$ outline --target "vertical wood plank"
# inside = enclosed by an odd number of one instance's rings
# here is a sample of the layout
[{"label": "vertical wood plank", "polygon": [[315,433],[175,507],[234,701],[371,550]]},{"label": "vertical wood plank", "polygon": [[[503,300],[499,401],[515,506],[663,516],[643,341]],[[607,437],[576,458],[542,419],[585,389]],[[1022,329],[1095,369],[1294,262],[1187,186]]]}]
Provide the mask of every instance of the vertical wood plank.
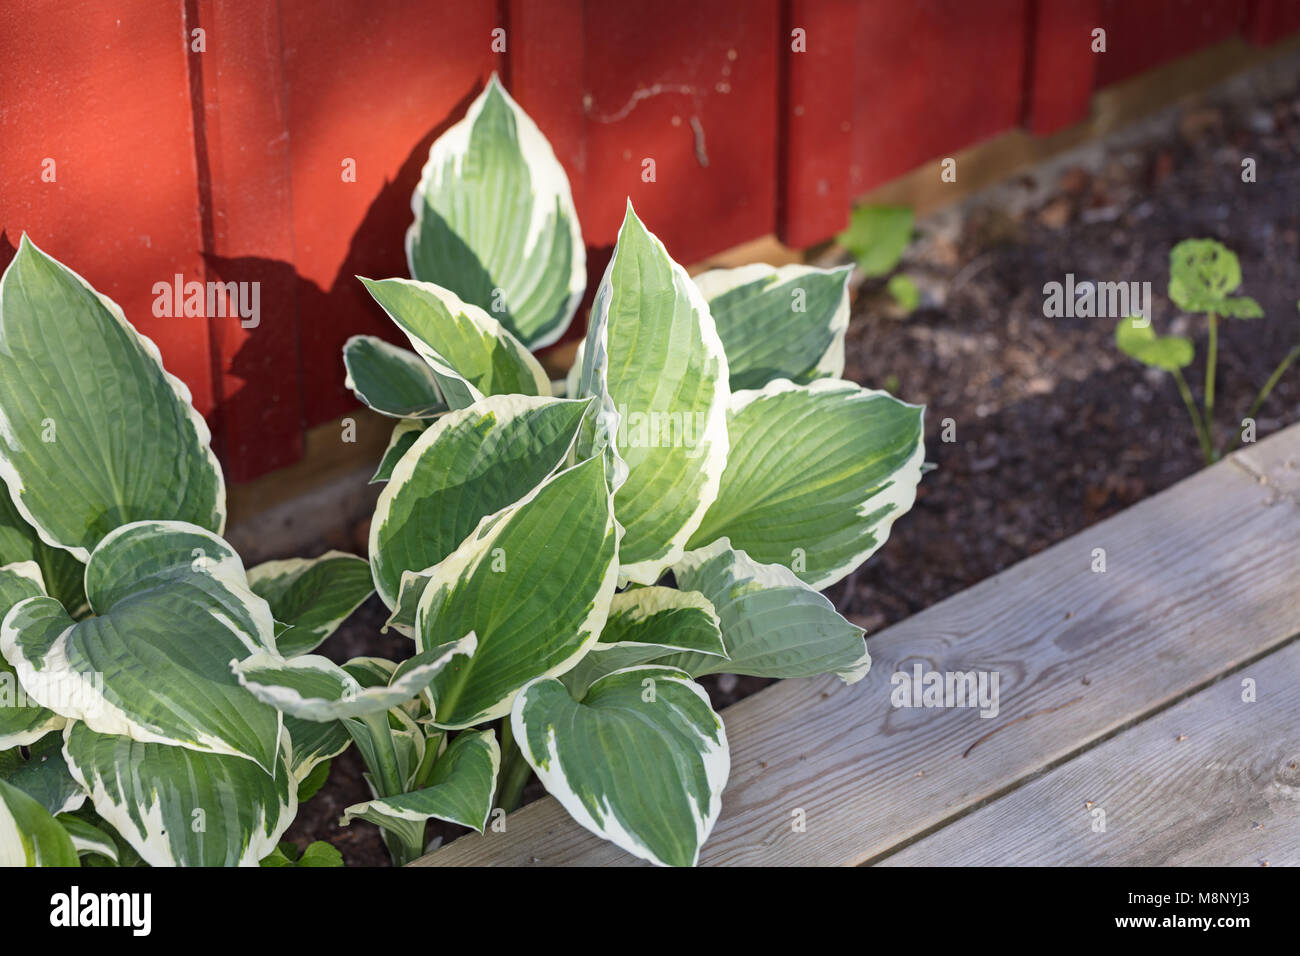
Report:
[{"label": "vertical wood plank", "polygon": [[[122,306],[129,321],[158,344],[167,369],[185,381],[201,414],[213,412],[215,393],[207,319],[154,317],[154,283],[203,277],[191,106],[182,2],[131,5],[85,0],[46,5],[0,4],[0,160],[3,182],[0,200],[0,265],[7,265],[23,232]],[[41,181],[44,160],[54,160],[55,182]]]},{"label": "vertical wood plank", "polygon": [[1098,55],[1092,52],[1092,30],[1100,25],[1098,0],[1080,0],[1070,3],[1060,3],[1053,0],[1032,0],[1029,11],[1030,21],[1027,78],[1025,127],[1037,135],[1049,135],[1086,117],[1093,88]]},{"label": "vertical wood plank", "polygon": [[278,5],[245,0],[187,0],[192,25],[205,30],[205,51],[190,51],[191,83],[198,83],[196,102],[202,127],[198,160],[208,280],[258,285],[257,326],[237,315],[210,316],[213,347],[219,366],[220,401],[216,415],[224,438],[224,456],[229,479],[244,481],[299,459],[303,447],[296,291],[289,170],[289,136],[283,92]]},{"label": "vertical wood plank", "polygon": [[1243,32],[1247,40],[1256,45],[1265,46],[1273,44],[1300,30],[1300,0],[1250,0]]},{"label": "vertical wood plank", "polygon": [[1145,0],[1141,3],[1130,0],[1101,0],[1101,26],[1106,30],[1107,52],[1098,60],[1096,78],[1097,87],[1121,81],[1153,67],[1231,37],[1242,28],[1247,8],[1240,0]]},{"label": "vertical wood plank", "polygon": [[[490,49],[492,29],[498,25],[497,4],[433,0],[416,5],[395,0],[283,0],[281,14],[289,135],[295,257],[306,425],[320,424],[356,408],[356,400],[343,386],[342,345],[353,334],[375,334],[397,342],[395,330],[354,276],[407,276],[403,235],[413,216],[409,203],[433,139],[457,120],[500,62]],[[355,160],[356,182],[343,181],[343,160]]]},{"label": "vertical wood plank", "polygon": [[[844,0],[828,3],[815,0],[789,0],[782,4],[782,25],[778,42],[781,53],[780,128],[779,137],[781,186],[778,199],[778,234],[785,244],[797,247],[809,246],[845,228],[853,193],[848,177],[853,145],[852,131],[854,90],[852,81],[858,5]],[[804,48],[796,51],[796,29]]]},{"label": "vertical wood plank", "polygon": [[978,4],[957,0],[921,0],[906,5],[865,0],[859,5],[852,162],[849,181],[855,195],[929,162],[1019,125],[1021,120],[1029,0],[987,0]]},{"label": "vertical wood plank", "polygon": [[[596,248],[613,246],[629,197],[640,216],[679,262],[695,262],[711,253],[773,231],[776,187],[776,110],[778,10],[776,0],[756,0],[701,3],[696,0],[661,0],[648,4],[585,4],[587,179],[583,228],[588,244]],[[642,180],[647,160],[654,160],[654,182]]]}]

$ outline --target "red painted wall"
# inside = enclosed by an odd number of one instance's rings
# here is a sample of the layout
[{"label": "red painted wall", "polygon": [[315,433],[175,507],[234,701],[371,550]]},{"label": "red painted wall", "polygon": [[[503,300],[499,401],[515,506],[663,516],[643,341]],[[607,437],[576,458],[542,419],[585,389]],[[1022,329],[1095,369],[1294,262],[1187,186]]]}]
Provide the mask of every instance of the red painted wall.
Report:
[{"label": "red painted wall", "polygon": [[[459,117],[494,69],[549,136],[572,181],[594,285],[605,266],[627,196],[676,257],[687,263],[772,231],[794,246],[812,245],[843,228],[852,198],[884,181],[1017,125],[1045,134],[1084,117],[1092,90],[1239,32],[1260,44],[1300,31],[1300,0],[657,0],[652,4],[606,0],[182,0],[134,2],[12,0],[0,8],[0,264],[6,264],[22,230],[122,304],[133,323],[160,344],[167,366],[188,381],[232,480],[249,479],[300,457],[303,429],[347,413],[356,403],[342,385],[341,345],[353,333],[397,336],[352,276],[405,275],[403,236],[411,218],[409,200],[431,141]],[[260,282],[261,325],[243,329],[238,318],[162,319],[152,316],[153,285],[180,273],[188,279]],[[1107,54],[1091,53],[1091,29],[1107,29]],[[493,29],[505,29],[506,51],[492,51]],[[356,182],[341,176],[346,159],[355,162]],[[41,179],[45,159],[54,160],[54,181]],[[643,179],[646,159],[654,159],[654,182]]]}]

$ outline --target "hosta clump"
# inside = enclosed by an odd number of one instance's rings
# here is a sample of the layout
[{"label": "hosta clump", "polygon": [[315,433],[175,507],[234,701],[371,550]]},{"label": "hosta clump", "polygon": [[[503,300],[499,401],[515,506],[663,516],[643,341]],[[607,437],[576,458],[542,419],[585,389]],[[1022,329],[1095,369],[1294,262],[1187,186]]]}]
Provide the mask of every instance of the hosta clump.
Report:
[{"label": "hosta clump", "polygon": [[611,262],[596,293],[586,336],[567,382],[553,386],[529,349],[555,340],[570,323],[583,292],[583,248],[566,178],[543,136],[494,79],[461,121],[434,144],[414,204],[417,215],[407,245],[413,279],[362,280],[414,351],[359,336],[344,348],[349,383],[363,403],[399,421],[375,479],[386,483],[371,524],[370,557],[376,590],[392,611],[389,626],[412,638],[415,656],[387,676],[302,658],[290,668],[248,660],[238,670],[258,698],[307,720],[345,717],[370,767],[375,799],[347,812],[380,825],[398,860],[417,854],[430,816],[484,830],[495,806],[510,810],[532,771],[580,824],[638,856],[662,864],[693,864],[717,818],[729,769],[727,733],[697,678],[712,672],[794,678],[829,673],[856,682],[870,666],[861,629],[841,618],[818,591],[844,578],[885,542],[891,524],[912,505],[922,466],[922,409],[843,380],[848,270],[755,266],[689,277],[628,207]]},{"label": "hosta clump", "polygon": [[304,653],[315,648],[372,590],[367,564],[355,556],[330,553],[318,559],[272,562],[248,570],[221,534],[226,520],[224,479],[185,386],[163,369],[157,349],[128,323],[120,308],[25,238],[0,282],[0,685],[0,865],[54,864],[255,865],[265,857],[285,858],[276,844],[332,757],[348,744],[345,731],[288,718],[241,687],[231,662]]}]

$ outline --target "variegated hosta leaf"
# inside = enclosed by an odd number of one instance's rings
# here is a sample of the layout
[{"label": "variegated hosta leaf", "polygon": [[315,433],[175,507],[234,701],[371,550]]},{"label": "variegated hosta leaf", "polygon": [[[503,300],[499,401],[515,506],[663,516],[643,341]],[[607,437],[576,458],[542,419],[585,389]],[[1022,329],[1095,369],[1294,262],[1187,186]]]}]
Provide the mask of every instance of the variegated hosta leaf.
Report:
[{"label": "variegated hosta leaf", "polygon": [[427,426],[427,422],[416,419],[403,419],[394,426],[388,445],[375,472],[369,483],[373,484],[390,480],[393,471],[400,460],[412,446]]},{"label": "variegated hosta leaf", "polygon": [[348,825],[356,818],[387,828],[402,822],[421,825],[431,817],[484,832],[491,811],[500,761],[500,748],[491,729],[480,731],[468,730],[460,733],[436,760],[427,787],[347,807],[339,825]]},{"label": "variegated hosta leaf", "polygon": [[284,728],[288,741],[288,754],[287,759],[290,771],[296,781],[300,783],[320,764],[339,756],[350,746],[352,738],[339,721],[327,722],[310,721],[284,714]]},{"label": "variegated hosta leaf", "polygon": [[464,408],[487,395],[500,394],[550,395],[550,382],[541,366],[524,345],[479,307],[463,301],[451,291],[433,283],[393,278],[381,280],[361,279],[370,293],[408,338],[416,352],[430,365],[445,403],[452,409]]},{"label": "variegated hosta leaf", "polygon": [[405,703],[426,689],[437,673],[455,661],[460,666],[474,651],[477,641],[471,632],[461,639],[418,654],[398,665],[387,685],[364,687],[342,667],[319,655],[306,655],[286,660],[265,654],[255,655],[232,666],[241,684],[260,700],[285,713],[305,720],[332,721],[382,712]]},{"label": "variegated hosta leaf", "polygon": [[70,836],[48,811],[31,797],[0,779],[0,867],[79,867],[79,858]]},{"label": "variegated hosta leaf", "polygon": [[846,576],[884,543],[894,521],[913,505],[924,456],[922,419],[924,408],[900,402],[883,392],[867,390],[843,380],[819,380],[803,387],[780,379],[757,391],[738,392],[732,397],[728,428],[733,445],[717,498],[690,540],[695,549],[724,536],[759,562],[785,564],[813,588],[823,589]]},{"label": "variegated hosta leaf", "polygon": [[603,457],[587,460],[548,479],[511,508],[487,521],[436,568],[421,600],[416,620],[417,647],[428,648],[453,635],[475,631],[479,647],[466,662],[438,673],[429,691],[435,706],[435,726],[451,729],[467,727],[505,715],[517,690],[532,678],[560,674],[572,667],[596,639],[604,626],[618,571],[618,545]]},{"label": "variegated hosta leaf", "polygon": [[523,754],[544,784],[580,825],[637,856],[660,865],[693,866],[721,810],[721,796],[730,768],[728,745],[722,721],[712,709],[705,691],[678,669],[650,665],[618,670],[592,684],[582,702],[575,702],[561,682],[543,678],[530,683],[517,695],[511,712],[512,729]]},{"label": "variegated hosta leaf", "polygon": [[17,748],[0,752],[0,779],[22,791],[33,798],[52,814],[69,812],[80,808],[85,801],[86,793],[71,776],[62,753],[62,733],[52,732],[30,745],[26,758]]},{"label": "variegated hosta leaf", "polygon": [[353,336],[344,344],[343,355],[346,372],[345,384],[364,405],[381,414],[396,418],[432,418],[448,410],[439,392],[433,369],[417,355],[374,336]]},{"label": "variegated hosta leaf", "polygon": [[55,818],[68,834],[79,857],[100,856],[115,864],[119,863],[119,854],[117,844],[109,834],[87,821],[69,814],[64,814]]},{"label": "variegated hosta leaf", "polygon": [[628,472],[615,497],[616,515],[625,532],[620,547],[621,577],[640,584],[653,584],[666,567],[677,560],[716,494],[727,457],[726,407],[729,394],[727,361],[710,312],[698,288],[636,216],[629,204],[613,257],[596,295],[576,389],[583,395],[599,397],[606,429],[617,428],[615,447]]},{"label": "variegated hosta leaf", "polygon": [[[34,528],[26,522],[18,512],[5,486],[0,481],[0,566],[32,561],[38,565],[42,580],[49,593],[76,614],[85,607],[84,583],[84,565],[64,549],[51,546],[42,541]],[[7,609],[0,603],[0,619]]]},{"label": "variegated hosta leaf", "polygon": [[783,378],[802,383],[825,377],[839,378],[844,372],[844,342],[850,314],[848,283],[852,268],[824,269],[798,264],[778,268],[757,263],[733,269],[711,270],[695,277],[695,281],[707,301],[727,356],[732,391],[761,388],[774,379]]},{"label": "variegated hosta leaf", "polygon": [[109,530],[135,520],[161,517],[186,521],[220,532],[225,521],[225,488],[221,471],[209,447],[210,432],[192,406],[187,386],[163,369],[156,345],[136,332],[115,303],[94,291],[81,277],[35,247],[24,234],[17,254],[0,280],[0,470],[24,519],[38,530],[45,541],[66,548],[82,561]]},{"label": "variegated hosta leaf", "polygon": [[[4,657],[0,657],[0,750],[34,743],[52,731],[61,729],[65,722],[63,717],[29,699],[13,668]],[[41,570],[35,561],[31,560],[0,566],[0,622],[4,619],[12,608],[25,599],[45,595],[45,590]]]},{"label": "variegated hosta leaf", "polygon": [[827,598],[807,585],[784,565],[758,563],[743,551],[732,549],[725,537],[700,550],[689,552],[673,570],[680,586],[699,591],[712,602],[719,617],[729,659],[695,654],[670,656],[661,661],[698,676],[715,672],[778,678],[805,677],[833,672],[848,684],[865,677],[870,664],[862,629],[841,618]]},{"label": "variegated hosta leaf", "polygon": [[483,92],[470,106],[466,116],[434,142],[412,201],[415,221],[407,232],[406,247],[411,276],[447,287],[495,316],[531,350],[556,342],[569,324],[581,300],[586,281],[585,251],[567,177],[543,134],[501,86],[494,75]]},{"label": "variegated hosta leaf", "polygon": [[516,395],[487,397],[468,408],[448,414],[428,428],[399,463],[379,499],[371,524],[369,552],[377,590],[389,608],[397,608],[403,572],[431,569],[465,540],[481,519],[519,501],[562,464],[570,450],[588,402]]},{"label": "variegated hosta leaf", "polygon": [[599,640],[574,668],[560,678],[579,701],[588,687],[603,675],[634,665],[654,661],[672,653],[686,652],[726,659],[727,654],[722,637],[719,620],[712,605],[702,594],[663,587],[654,586],[634,589],[615,595],[611,602],[608,618]]},{"label": "variegated hosta leaf", "polygon": [[247,759],[155,743],[146,743],[123,736],[98,734],[79,722],[65,729],[64,751],[72,773],[89,793],[94,809],[152,866],[252,866],[272,851],[297,812],[297,786],[281,754],[277,755],[273,776]]},{"label": "variegated hosta leaf", "polygon": [[245,757],[269,771],[276,765],[281,716],[241,688],[228,663],[274,648],[272,618],[266,602],[239,584],[244,572],[225,550],[229,546],[201,528],[176,522],[139,522],[116,529],[92,553],[86,572],[87,594],[98,615],[76,623],[52,597],[31,597],[12,608],[0,628],[0,649],[33,700],[70,719],[83,720],[96,733],[128,735],[138,740]]},{"label": "variegated hosta leaf", "polygon": [[374,592],[369,563],[363,558],[338,551],[329,551],[317,558],[269,561],[252,568],[247,574],[250,590],[267,601],[274,619],[292,627],[277,637],[276,644],[281,655],[288,657],[311,652],[333,633],[343,621]]}]

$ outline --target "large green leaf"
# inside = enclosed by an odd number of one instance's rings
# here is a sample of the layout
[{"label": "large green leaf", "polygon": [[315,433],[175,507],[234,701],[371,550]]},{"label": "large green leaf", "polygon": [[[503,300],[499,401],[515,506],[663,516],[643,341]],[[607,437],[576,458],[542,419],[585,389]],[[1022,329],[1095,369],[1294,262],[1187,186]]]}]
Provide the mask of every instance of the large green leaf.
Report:
[{"label": "large green leaf", "polygon": [[585,251],[567,177],[543,134],[500,85],[494,74],[482,94],[470,105],[467,115],[434,142],[412,201],[415,219],[407,234],[406,245],[411,276],[440,284],[495,316],[530,349],[554,343],[566,329],[581,300],[586,281]]},{"label": "large green leaf", "polygon": [[581,699],[587,687],[606,674],[634,665],[653,661],[680,651],[725,659],[727,654],[720,629],[720,622],[711,603],[701,593],[654,586],[633,589],[615,595],[611,602],[608,618],[599,640],[572,670],[563,675],[561,679],[577,699]]},{"label": "large green leaf", "polygon": [[896,267],[911,240],[914,218],[912,210],[907,207],[875,205],[865,205],[854,208],[849,227],[836,237],[837,241],[852,253],[862,273],[869,278],[886,275]]},{"label": "large green leaf", "polygon": [[457,641],[429,649],[405,661],[397,668],[386,685],[363,687],[353,675],[328,659],[317,655],[305,655],[287,660],[263,653],[234,664],[235,672],[240,681],[254,696],[288,715],[307,720],[327,722],[379,713],[401,705],[423,692],[439,672],[454,662],[461,664],[473,653],[477,642],[472,633]]},{"label": "large green leaf", "polygon": [[70,774],[62,752],[62,733],[54,732],[46,735],[26,748],[26,756],[17,748],[0,752],[0,779],[22,791],[42,805],[49,812],[55,815],[76,810],[85,802],[86,793]]},{"label": "large green leaf", "polygon": [[247,759],[155,743],[146,743],[123,736],[98,734],[79,722],[66,728],[64,750],[72,773],[89,793],[96,812],[114,828],[148,864],[155,866],[254,866],[273,850],[297,811],[297,786],[281,754],[274,765],[274,777]]},{"label": "large green leaf", "polygon": [[42,541],[35,529],[22,518],[4,485],[0,482],[0,566],[32,561],[39,566],[41,578],[50,594],[75,613],[81,611],[86,603],[83,584],[84,564],[64,549],[51,546]]},{"label": "large green leaf", "polygon": [[346,372],[345,385],[367,406],[378,413],[395,418],[432,418],[448,410],[437,387],[437,382],[433,369],[420,356],[373,336],[353,336],[344,344],[343,355]]},{"label": "large green leaf", "polygon": [[1223,244],[1210,239],[1189,239],[1178,243],[1170,252],[1170,278],[1168,293],[1175,305],[1184,311],[1212,313],[1237,318],[1257,318],[1264,314],[1256,301],[1247,297],[1229,297],[1242,283],[1242,274],[1237,256]]},{"label": "large green leaf", "polygon": [[100,539],[115,527],[140,519],[166,518],[187,521],[220,533],[225,519],[225,489],[221,471],[209,447],[209,429],[190,404],[190,394],[183,382],[164,371],[156,345],[136,332],[115,303],[94,291],[81,277],[41,251],[24,235],[16,256],[0,280],[0,471],[23,518],[37,529],[44,541],[66,548],[84,562]]},{"label": "large green leaf", "polygon": [[[66,721],[63,717],[31,700],[19,681],[17,674],[5,658],[0,657],[0,750],[33,744],[51,731],[61,729]],[[31,560],[0,566],[0,622],[14,606],[29,598],[44,595],[45,589],[40,569],[36,562]]]},{"label": "large green leaf", "polygon": [[247,575],[250,588],[256,594],[266,600],[276,621],[289,625],[291,629],[278,635],[276,644],[280,654],[287,657],[310,652],[333,633],[343,621],[374,592],[369,563],[358,556],[332,550],[316,558],[269,561],[252,568]]},{"label": "large green leaf", "polygon": [[612,259],[595,297],[587,339],[570,394],[599,397],[605,429],[615,431],[615,447],[627,470],[615,497],[616,515],[625,532],[620,547],[621,577],[637,583],[652,584],[683,552],[686,542],[715,498],[727,457],[726,405],[729,396],[727,360],[708,308],[698,288],[636,216],[629,204]]},{"label": "large green leaf", "polygon": [[417,353],[429,364],[444,400],[451,409],[463,408],[489,394],[550,395],[550,381],[542,367],[522,343],[479,307],[461,300],[454,292],[433,283],[393,278],[379,281],[361,278],[368,291],[405,334]]},{"label": "large green leaf", "polygon": [[695,676],[721,672],[764,677],[807,677],[832,672],[849,684],[861,679],[871,665],[861,629],[842,618],[828,599],[805,584],[785,566],[757,562],[744,552],[732,549],[725,538],[702,549],[688,553],[673,571],[681,587],[701,591],[716,609],[729,659],[696,654],[670,656],[660,662],[682,668]]},{"label": "large green leaf", "polygon": [[406,823],[421,826],[430,818],[442,820],[483,832],[490,816],[500,762],[500,751],[493,730],[461,732],[437,759],[427,787],[347,807],[339,825],[348,825],[355,819],[362,819],[386,829]]},{"label": "large green leaf", "polygon": [[842,376],[844,368],[844,342],[850,314],[848,287],[851,268],[827,269],[795,264],[779,268],[760,264],[731,269],[710,270],[694,278],[706,300],[726,353],[732,390],[761,388],[773,379],[784,378],[803,383],[819,378]]},{"label": "large green leaf", "polygon": [[717,498],[690,540],[695,549],[724,536],[759,562],[787,564],[804,581],[820,590],[841,579],[883,545],[894,521],[912,507],[924,457],[922,418],[924,409],[842,380],[821,380],[802,387],[780,379],[760,390],[735,393],[727,423],[733,447]]},{"label": "large green leaf", "polygon": [[43,806],[31,797],[0,779],[0,867],[25,867],[40,866],[79,867],[79,857],[68,833]]},{"label": "large green leaf", "polygon": [[731,766],[723,723],[710,706],[706,693],[679,669],[642,665],[615,672],[593,683],[582,701],[576,703],[560,681],[543,678],[530,683],[517,696],[511,714],[512,729],[523,754],[545,785],[580,825],[639,857],[661,865],[693,865],[721,810],[721,795]]},{"label": "large green leaf", "polygon": [[605,622],[618,571],[618,545],[603,457],[593,457],[550,478],[513,507],[486,522],[436,568],[420,602],[415,627],[417,643],[422,650],[472,630],[478,637],[477,651],[464,664],[439,672],[430,688],[437,726],[456,730],[505,715],[517,690],[534,677],[560,674],[572,667],[596,640]]},{"label": "large green leaf", "polygon": [[1177,371],[1191,364],[1194,357],[1194,348],[1191,340],[1181,336],[1157,336],[1147,320],[1143,325],[1137,325],[1135,317],[1130,316],[1121,320],[1116,329],[1115,336],[1116,344],[1120,351],[1146,365],[1167,371]]},{"label": "large green leaf", "polygon": [[96,733],[128,735],[136,739],[249,758],[267,770],[274,768],[280,731],[280,715],[244,690],[231,672],[229,662],[274,649],[273,624],[268,604],[239,583],[244,574],[225,542],[200,528],[176,522],[140,522],[122,527],[106,536],[90,557],[86,572],[87,594],[98,615],[76,623],[52,597],[31,597],[14,606],[0,628],[0,649],[33,700],[66,717],[85,721]]},{"label": "large green leaf", "polygon": [[371,524],[369,552],[378,593],[390,608],[397,608],[403,573],[430,570],[464,541],[482,519],[520,500],[562,464],[574,444],[577,428],[590,402],[503,394],[484,399],[467,408],[448,414],[423,432],[394,470],[379,499]]}]

